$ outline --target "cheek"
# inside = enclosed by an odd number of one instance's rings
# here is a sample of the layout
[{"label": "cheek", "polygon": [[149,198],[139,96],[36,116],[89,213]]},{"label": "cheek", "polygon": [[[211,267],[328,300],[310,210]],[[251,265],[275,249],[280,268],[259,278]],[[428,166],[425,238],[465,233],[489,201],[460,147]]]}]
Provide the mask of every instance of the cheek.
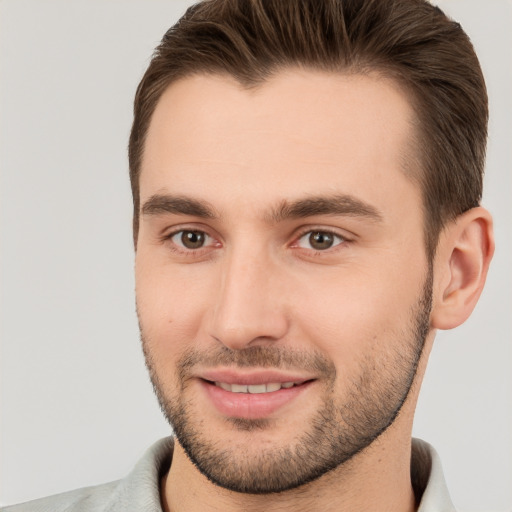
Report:
[{"label": "cheek", "polygon": [[351,268],[350,271],[341,270],[335,275],[322,279],[318,276],[308,282],[302,282],[302,291],[297,297],[294,308],[298,327],[305,338],[310,340],[335,363],[342,375],[359,366],[368,357],[375,358],[396,350],[404,343],[404,334],[409,332],[411,325],[411,313],[418,300],[422,283],[420,275],[405,276],[393,271],[369,273]]},{"label": "cheek", "polygon": [[179,269],[171,266],[153,265],[148,261],[138,255],[136,265],[136,289],[137,311],[142,332],[148,347],[155,359],[165,360],[174,359],[193,343],[199,339],[199,330],[209,301],[209,285],[199,278],[192,265]]}]

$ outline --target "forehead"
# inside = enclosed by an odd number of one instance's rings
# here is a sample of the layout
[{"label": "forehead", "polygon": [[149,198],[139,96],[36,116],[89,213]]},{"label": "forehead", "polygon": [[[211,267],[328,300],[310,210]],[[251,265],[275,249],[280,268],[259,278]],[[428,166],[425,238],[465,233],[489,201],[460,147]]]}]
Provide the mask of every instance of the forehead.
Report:
[{"label": "forehead", "polygon": [[280,73],[255,88],[244,88],[231,77],[212,75],[198,75],[185,78],[171,85],[160,98],[149,127],[141,170],[141,201],[164,189],[170,192],[198,196],[205,199],[235,199],[238,195],[253,198],[260,202],[299,198],[306,193],[343,193],[360,196],[371,201],[382,194],[384,184],[397,195],[415,188],[405,174],[412,134],[414,113],[406,96],[395,83],[388,79],[370,75],[348,75],[300,70],[288,70]]}]

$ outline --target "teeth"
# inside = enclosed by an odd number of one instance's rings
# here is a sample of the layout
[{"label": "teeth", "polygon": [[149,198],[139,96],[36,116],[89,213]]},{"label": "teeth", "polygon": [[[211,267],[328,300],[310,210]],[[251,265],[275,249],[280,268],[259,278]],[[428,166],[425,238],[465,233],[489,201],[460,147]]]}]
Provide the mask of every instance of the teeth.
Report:
[{"label": "teeth", "polygon": [[249,393],[257,394],[260,393],[265,393],[267,392],[266,385],[264,384],[260,385],[251,385],[247,386]]},{"label": "teeth", "polygon": [[216,386],[228,391],[235,393],[244,393],[259,394],[272,392],[277,391],[282,388],[288,389],[294,386],[294,382],[278,383],[272,383],[255,385],[230,384],[219,382],[215,382]]}]

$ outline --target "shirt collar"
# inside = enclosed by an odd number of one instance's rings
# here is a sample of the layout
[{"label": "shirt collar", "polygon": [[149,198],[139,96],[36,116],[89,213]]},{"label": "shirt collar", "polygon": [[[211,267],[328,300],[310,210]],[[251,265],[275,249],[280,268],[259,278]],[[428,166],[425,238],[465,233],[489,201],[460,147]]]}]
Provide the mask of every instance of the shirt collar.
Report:
[{"label": "shirt collar", "polygon": [[456,512],[448,491],[439,455],[431,445],[419,439],[413,439],[412,444],[411,467],[411,480],[417,499],[419,502],[418,512]]}]

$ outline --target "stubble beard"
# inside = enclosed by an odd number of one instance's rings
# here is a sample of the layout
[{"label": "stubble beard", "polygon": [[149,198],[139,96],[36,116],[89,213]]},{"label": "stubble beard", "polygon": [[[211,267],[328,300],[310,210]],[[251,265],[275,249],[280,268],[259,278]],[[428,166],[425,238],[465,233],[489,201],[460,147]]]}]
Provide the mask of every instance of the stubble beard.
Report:
[{"label": "stubble beard", "polygon": [[[393,423],[407,398],[414,380],[429,329],[432,300],[432,269],[429,268],[422,295],[413,309],[411,323],[401,335],[402,341],[393,352],[378,360],[369,355],[361,364],[359,375],[342,398],[335,393],[336,370],[333,363],[320,353],[291,352],[275,346],[250,348],[235,351],[222,347],[208,354],[191,349],[177,363],[178,390],[173,394],[162,386],[141,328],[143,347],[147,366],[156,395],[163,413],[172,427],[176,438],[189,458],[202,474],[216,485],[235,492],[255,494],[279,493],[302,486],[341,466],[370,445]],[[191,368],[200,362],[205,363],[230,365],[234,367],[262,367],[302,369],[313,371],[322,376],[325,387],[320,406],[302,432],[297,432],[286,445],[251,448],[250,443],[232,445],[213,439],[206,420],[199,416],[199,409],[187,396],[187,376]],[[272,427],[271,420],[232,419],[227,419],[226,431],[263,431]]]}]

